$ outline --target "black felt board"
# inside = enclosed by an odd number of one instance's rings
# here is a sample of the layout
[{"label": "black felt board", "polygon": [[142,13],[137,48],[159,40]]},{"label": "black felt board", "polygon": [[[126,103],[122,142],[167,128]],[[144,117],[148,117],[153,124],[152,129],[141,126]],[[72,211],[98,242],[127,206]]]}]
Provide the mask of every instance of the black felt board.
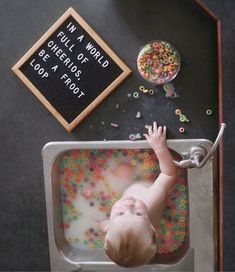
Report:
[{"label": "black felt board", "polygon": [[[103,42],[97,42],[97,34],[86,25],[84,29],[84,23],[82,19],[75,19],[71,13],[59,26],[52,30],[48,36],[32,54],[29,54],[25,57],[26,61],[18,67],[22,79],[47,107],[69,131],[82,119],[118,84],[131,72],[120,59],[108,48],[104,49]],[[74,13],[75,12],[72,8],[68,9]],[[73,121],[75,124],[70,125]],[[26,82],[24,77],[27,78]]]}]

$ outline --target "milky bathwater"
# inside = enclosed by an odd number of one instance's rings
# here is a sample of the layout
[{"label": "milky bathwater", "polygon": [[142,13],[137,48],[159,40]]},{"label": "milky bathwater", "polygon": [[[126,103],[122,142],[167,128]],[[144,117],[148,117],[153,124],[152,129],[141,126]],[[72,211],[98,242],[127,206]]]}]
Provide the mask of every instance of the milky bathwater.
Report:
[{"label": "milky bathwater", "polygon": [[[63,216],[63,226],[66,241],[73,247],[83,250],[103,248],[103,238],[102,234],[99,230],[97,222],[109,218],[111,207],[121,196],[125,190],[131,183],[146,179],[154,181],[159,173],[159,165],[156,157],[151,149],[142,149],[138,150],[80,150],[72,151],[65,155],[61,161],[60,165],[61,173],[60,183],[61,197]],[[179,173],[178,177],[179,187],[176,188],[168,204],[169,209],[165,211],[165,222],[171,221],[168,225],[168,230],[163,228],[161,236],[158,237],[160,242],[167,231],[168,238],[161,250],[168,251],[166,245],[169,244],[169,233],[172,233],[172,237],[175,237],[175,227],[181,227],[181,232],[186,224],[177,226],[179,220],[174,222],[176,225],[171,227],[173,213],[175,214],[177,198],[173,198],[175,193],[181,199],[180,189],[183,197],[183,193],[186,189],[182,182],[185,181],[183,173]],[[185,211],[185,204],[188,198],[184,197],[181,203],[181,208],[177,212]],[[130,168],[132,177],[131,182],[127,173]],[[177,248],[182,242],[182,238],[181,241],[177,241]]]}]

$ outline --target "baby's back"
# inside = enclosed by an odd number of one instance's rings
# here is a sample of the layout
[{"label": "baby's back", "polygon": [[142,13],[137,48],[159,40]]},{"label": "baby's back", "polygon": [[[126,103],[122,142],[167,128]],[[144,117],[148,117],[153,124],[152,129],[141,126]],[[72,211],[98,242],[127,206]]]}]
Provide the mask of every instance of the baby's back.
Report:
[{"label": "baby's back", "polygon": [[148,180],[143,180],[141,181],[135,182],[130,185],[125,191],[123,195],[124,198],[129,197],[133,197],[141,200],[144,201],[145,199],[146,194],[148,190],[148,188],[152,186],[153,182],[152,182]]}]

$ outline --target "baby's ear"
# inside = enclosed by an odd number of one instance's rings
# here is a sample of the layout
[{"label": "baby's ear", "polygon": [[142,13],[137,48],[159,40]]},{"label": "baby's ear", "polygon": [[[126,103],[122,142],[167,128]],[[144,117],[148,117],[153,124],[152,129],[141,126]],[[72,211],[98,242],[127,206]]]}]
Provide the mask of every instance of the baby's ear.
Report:
[{"label": "baby's ear", "polygon": [[105,219],[105,220],[99,222],[99,226],[100,230],[104,233],[106,233],[109,226],[110,220],[109,219]]}]

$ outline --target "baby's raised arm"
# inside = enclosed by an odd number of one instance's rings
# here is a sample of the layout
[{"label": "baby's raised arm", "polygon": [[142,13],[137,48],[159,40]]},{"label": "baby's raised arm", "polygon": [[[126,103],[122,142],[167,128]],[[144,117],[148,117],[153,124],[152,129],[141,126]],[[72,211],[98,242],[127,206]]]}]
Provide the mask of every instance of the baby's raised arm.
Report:
[{"label": "baby's raised arm", "polygon": [[175,177],[175,167],[173,163],[172,157],[166,144],[166,126],[162,127],[162,126],[157,127],[157,123],[155,122],[154,121],[153,126],[149,126],[148,130],[148,134],[144,134],[149,144],[152,148],[156,154],[157,157],[159,161],[161,173],[166,175]]},{"label": "baby's raised arm", "polygon": [[167,196],[169,191],[175,183],[176,175],[176,171],[171,154],[166,144],[166,126],[163,127],[161,126],[158,127],[156,122],[154,121],[153,126],[149,126],[148,130],[148,134],[144,134],[149,144],[154,151],[158,159],[161,172],[158,177],[154,183],[149,189],[148,199],[146,200],[149,210],[158,210],[162,211],[165,203],[165,200]]}]

